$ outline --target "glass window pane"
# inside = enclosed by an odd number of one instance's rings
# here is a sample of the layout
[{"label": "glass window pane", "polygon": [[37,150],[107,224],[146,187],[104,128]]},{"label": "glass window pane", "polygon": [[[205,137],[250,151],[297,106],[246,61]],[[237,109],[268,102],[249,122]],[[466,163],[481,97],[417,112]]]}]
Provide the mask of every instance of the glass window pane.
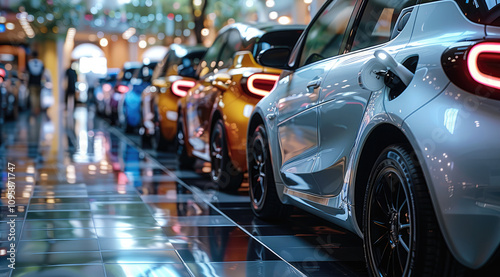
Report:
[{"label": "glass window pane", "polygon": [[394,27],[401,12],[405,8],[415,5],[418,0],[409,0],[403,1],[399,0],[395,1],[388,1],[370,0],[364,9],[362,16],[356,31],[351,50],[353,51],[384,43],[390,40]]},{"label": "glass window pane", "polygon": [[308,64],[330,57],[338,55],[340,50],[341,45],[348,24],[355,6],[356,2],[355,0],[338,0],[331,2],[328,6],[312,25],[307,35],[300,63],[300,66]]}]

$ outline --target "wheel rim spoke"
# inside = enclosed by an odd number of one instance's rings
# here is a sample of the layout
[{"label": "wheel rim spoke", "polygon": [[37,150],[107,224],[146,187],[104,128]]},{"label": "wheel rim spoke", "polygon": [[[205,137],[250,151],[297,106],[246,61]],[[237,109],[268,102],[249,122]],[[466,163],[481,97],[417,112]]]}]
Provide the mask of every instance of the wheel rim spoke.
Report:
[{"label": "wheel rim spoke", "polygon": [[382,221],[372,220],[372,222],[375,226],[380,227],[385,229],[389,229],[388,228],[385,223],[381,222]]},{"label": "wheel rim spoke", "polygon": [[406,252],[409,252],[409,248],[408,246],[402,237],[401,235],[399,238],[399,242],[400,244]]},{"label": "wheel rim spoke", "polygon": [[410,224],[400,224],[399,228],[401,229],[399,230],[410,228]]},{"label": "wheel rim spoke", "polygon": [[384,272],[389,273],[389,269],[391,268],[391,264],[392,252],[394,251],[390,250],[389,251],[389,255],[387,263],[386,270],[386,271]]},{"label": "wheel rim spoke", "polygon": [[222,171],[221,167],[222,163],[223,156],[222,151],[223,153],[222,144],[222,133],[220,129],[221,128],[215,128],[212,137],[211,147],[212,167],[213,176],[215,180],[218,180]]},{"label": "wheel rim spoke", "polygon": [[407,201],[406,197],[405,199],[401,205],[400,206],[398,210],[399,213],[401,213],[401,211],[407,202]]},{"label": "wheel rim spoke", "polygon": [[378,173],[369,203],[370,207],[368,211],[369,223],[368,235],[370,238],[368,248],[374,265],[380,276],[397,276],[404,275],[408,263],[413,231],[411,222],[409,200],[403,179],[398,171],[391,167],[387,167]]},{"label": "wheel rim spoke", "polygon": [[262,202],[264,196],[265,188],[265,180],[266,176],[265,172],[266,162],[265,151],[265,147],[261,137],[257,136],[254,140],[251,147],[252,155],[251,165],[249,173],[252,179],[252,184],[251,189],[253,196],[253,202],[258,205]]},{"label": "wheel rim spoke", "polygon": [[400,272],[403,273],[404,271],[404,267],[405,267],[402,263],[403,260],[406,260],[406,258],[403,258],[402,260],[401,255],[399,249],[399,247],[396,248],[396,249],[398,264],[399,264]]},{"label": "wheel rim spoke", "polygon": [[380,242],[385,238],[388,236],[388,232],[383,233],[373,244],[374,244],[374,245],[379,243]]}]

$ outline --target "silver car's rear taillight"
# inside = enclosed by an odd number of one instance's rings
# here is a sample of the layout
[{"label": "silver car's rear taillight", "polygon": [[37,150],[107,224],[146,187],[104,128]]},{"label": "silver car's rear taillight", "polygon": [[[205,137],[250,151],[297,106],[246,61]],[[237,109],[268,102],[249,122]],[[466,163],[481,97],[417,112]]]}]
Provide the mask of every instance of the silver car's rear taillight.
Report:
[{"label": "silver car's rear taillight", "polygon": [[500,41],[482,41],[478,42],[464,42],[457,46],[451,47],[443,53],[441,61],[444,70],[451,81],[462,89],[480,96],[500,100]]}]

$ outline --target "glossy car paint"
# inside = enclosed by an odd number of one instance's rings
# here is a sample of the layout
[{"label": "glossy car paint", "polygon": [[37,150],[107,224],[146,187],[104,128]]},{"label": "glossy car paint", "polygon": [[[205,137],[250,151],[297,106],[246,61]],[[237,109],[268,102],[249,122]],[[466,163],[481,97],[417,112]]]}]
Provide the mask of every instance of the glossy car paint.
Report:
[{"label": "glossy car paint", "polygon": [[[188,96],[179,101],[181,114],[184,118],[184,132],[188,138],[186,147],[189,154],[210,162],[209,146],[211,129],[217,118],[223,119],[225,128],[226,140],[228,144],[229,156],[233,164],[239,172],[247,171],[246,156],[246,148],[247,126],[252,111],[261,98],[260,96],[250,95],[243,91],[241,80],[255,73],[262,73],[279,75],[281,70],[269,67],[264,67],[257,63],[250,49],[237,52],[233,58],[233,63],[230,67],[206,73],[197,83],[195,87],[188,92]],[[242,24],[236,24],[224,30],[239,29],[241,34],[248,34],[247,40],[261,36],[266,32],[253,27],[249,27]],[[292,30],[301,32],[303,26],[297,26],[282,30],[276,27],[270,31],[279,31]],[[223,28],[220,33],[224,32]]]},{"label": "glossy car paint", "polygon": [[109,110],[111,110],[110,115],[112,121],[116,123],[119,119],[119,115],[123,113],[121,110],[123,103],[124,94],[118,91],[118,87],[122,85],[124,86],[128,86],[131,79],[135,71],[141,67],[141,63],[135,62],[127,62],[121,72],[119,73],[118,78],[111,92],[111,97],[109,101]]},{"label": "glossy car paint", "polygon": [[[226,136],[229,146],[229,154],[235,166],[241,171],[246,171],[246,140],[248,120],[255,105],[259,102],[260,98],[246,94],[242,89],[240,84],[243,76],[248,76],[254,73],[267,73],[279,75],[281,70],[263,67],[257,63],[249,51],[243,51],[236,53],[234,59],[235,63],[228,69],[221,70],[216,74],[209,74],[191,90],[186,98],[181,100],[182,110],[188,122],[186,132],[189,141],[188,148],[193,155],[208,161],[210,160],[209,151],[209,146],[211,123],[214,122],[214,116],[223,118],[226,131]],[[231,81],[227,88],[218,88],[212,85],[212,81],[223,74],[230,76]]]},{"label": "glossy car paint", "polygon": [[[144,124],[150,134],[154,133],[154,122],[152,121],[155,116],[155,112],[157,112],[159,129],[164,139],[168,141],[173,141],[175,137],[177,129],[178,103],[179,96],[174,94],[171,87],[174,81],[185,80],[194,81],[194,78],[185,77],[179,76],[178,67],[182,61],[182,58],[186,56],[194,62],[202,57],[207,48],[201,47],[187,47],[180,45],[171,46],[170,52],[166,55],[175,55],[179,58],[179,63],[173,63],[167,68],[165,76],[153,76],[152,86],[148,89],[144,90],[142,97],[143,101],[143,110]],[[197,64],[195,62],[193,66],[196,71]]]},{"label": "glossy car paint", "polygon": [[[500,202],[497,195],[499,191],[500,149],[498,139],[500,120],[500,106],[498,101],[483,98],[462,90],[450,82],[441,66],[441,55],[450,46],[461,40],[483,38],[486,33],[499,36],[499,29],[469,22],[454,1],[439,1],[415,6],[405,27],[397,37],[387,43],[327,59],[283,74],[276,89],[256,106],[249,129],[259,120],[263,121],[267,130],[277,191],[283,203],[291,203],[334,222],[363,236],[357,217],[362,214],[363,204],[356,189],[357,181],[370,172],[359,172],[362,154],[368,152],[373,139],[390,140],[393,133],[401,133],[415,151],[423,171],[441,230],[449,248],[456,259],[468,267],[477,268],[486,263],[500,244]],[[357,76],[364,62],[372,58],[375,49],[384,49],[402,63],[414,54],[419,58],[414,78],[403,93],[393,100],[388,98],[388,88],[372,92],[359,87]],[[306,84],[315,78],[322,78],[321,86],[314,90],[307,90]]]},{"label": "glossy car paint", "polygon": [[129,86],[129,91],[125,95],[123,101],[123,114],[125,118],[127,126],[134,127],[139,127],[142,123],[142,115],[141,111],[142,95],[143,91],[150,86],[151,82],[151,77],[153,70],[157,64],[157,62],[151,62],[141,68],[132,79]]}]

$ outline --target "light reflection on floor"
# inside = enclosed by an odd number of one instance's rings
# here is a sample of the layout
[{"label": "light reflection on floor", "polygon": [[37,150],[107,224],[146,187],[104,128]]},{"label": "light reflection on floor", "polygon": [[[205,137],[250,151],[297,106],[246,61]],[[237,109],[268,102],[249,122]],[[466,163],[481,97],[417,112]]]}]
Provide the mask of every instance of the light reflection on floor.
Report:
[{"label": "light reflection on floor", "polygon": [[[264,222],[254,217],[249,207],[248,184],[244,184],[237,194],[231,195],[217,191],[206,175],[207,164],[199,161],[195,171],[177,170],[174,153],[163,153],[137,148],[141,139],[136,135],[124,134],[96,116],[84,106],[75,108],[74,117],[61,115],[50,120],[46,117],[33,118],[23,112],[17,122],[7,122],[2,133],[4,145],[0,148],[3,168],[7,161],[16,164],[16,211],[18,222],[16,229],[16,270],[8,271],[6,258],[0,256],[0,276],[13,276],[305,276],[366,276],[361,242],[359,238],[316,217],[297,211],[286,221],[279,223]],[[5,254],[7,247],[7,224],[1,224],[0,254]],[[2,189],[2,223],[7,220],[6,191]],[[1,176],[5,185],[6,173]]]}]

